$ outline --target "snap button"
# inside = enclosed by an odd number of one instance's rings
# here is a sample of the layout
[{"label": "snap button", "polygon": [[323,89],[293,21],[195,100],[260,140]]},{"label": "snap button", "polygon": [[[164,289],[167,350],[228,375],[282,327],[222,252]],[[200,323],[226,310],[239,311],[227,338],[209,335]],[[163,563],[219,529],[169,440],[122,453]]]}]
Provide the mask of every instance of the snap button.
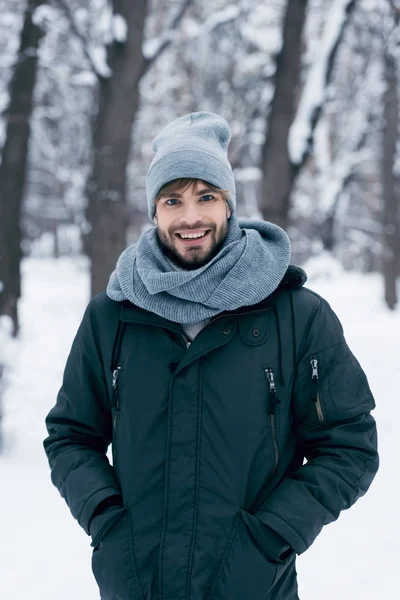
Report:
[{"label": "snap button", "polygon": [[222,332],[225,335],[229,335],[230,331],[231,331],[230,328],[224,328]]},{"label": "snap button", "polygon": [[260,334],[260,333],[259,329],[255,328],[256,329],[253,329],[252,333],[254,337],[258,337]]}]

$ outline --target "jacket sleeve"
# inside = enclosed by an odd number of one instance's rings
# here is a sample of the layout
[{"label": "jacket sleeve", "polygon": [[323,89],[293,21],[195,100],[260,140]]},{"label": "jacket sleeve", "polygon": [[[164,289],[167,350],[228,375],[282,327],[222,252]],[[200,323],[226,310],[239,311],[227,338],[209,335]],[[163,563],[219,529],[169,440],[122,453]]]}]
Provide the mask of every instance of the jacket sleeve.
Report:
[{"label": "jacket sleeve", "polygon": [[283,479],[255,514],[258,518],[286,540],[297,554],[301,554],[313,543],[323,526],[337,519],[341,511],[348,508],[367,491],[378,469],[377,435],[375,422],[370,412],[375,406],[366,376],[345,341],[341,324],[327,302],[321,299],[305,340],[295,380],[292,402],[297,434],[306,462],[300,468]]},{"label": "jacket sleeve", "polygon": [[92,301],[87,308],[73,343],[65,369],[62,386],[57,397],[56,404],[46,417],[46,424],[49,436],[44,440],[44,447],[50,464],[52,481],[68,504],[72,514],[89,535],[89,521],[99,503],[109,497],[122,494],[113,469],[108,460],[106,453],[112,437],[112,426],[109,405],[109,394],[94,323],[95,315]]}]

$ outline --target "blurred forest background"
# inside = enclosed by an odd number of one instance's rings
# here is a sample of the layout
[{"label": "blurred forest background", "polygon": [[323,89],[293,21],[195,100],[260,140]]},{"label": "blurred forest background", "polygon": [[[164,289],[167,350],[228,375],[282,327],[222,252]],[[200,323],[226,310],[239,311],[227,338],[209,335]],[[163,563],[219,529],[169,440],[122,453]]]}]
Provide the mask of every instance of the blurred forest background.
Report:
[{"label": "blurred forest background", "polygon": [[11,334],[18,335],[18,301],[21,294],[20,261],[27,256],[87,255],[91,266],[91,293],[103,290],[120,252],[150,224],[146,213],[145,176],[152,157],[151,140],[167,122],[190,111],[209,110],[223,115],[232,127],[230,157],[238,188],[238,216],[268,219],[287,229],[292,242],[293,262],[299,264],[325,251],[333,255],[346,269],[382,273],[383,298],[391,310],[397,305],[396,280],[400,275],[400,145],[399,141],[400,95],[400,0],[235,0],[133,0],[0,0],[0,313],[12,323]]}]

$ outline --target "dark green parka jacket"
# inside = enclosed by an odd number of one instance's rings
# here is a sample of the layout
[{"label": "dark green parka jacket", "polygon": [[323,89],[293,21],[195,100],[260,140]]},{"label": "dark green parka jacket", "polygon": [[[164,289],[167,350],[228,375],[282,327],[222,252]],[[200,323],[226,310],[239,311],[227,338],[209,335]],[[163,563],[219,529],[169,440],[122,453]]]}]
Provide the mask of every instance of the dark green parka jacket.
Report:
[{"label": "dark green parka jacket", "polygon": [[[346,343],[340,322],[326,301],[303,286],[303,271],[291,266],[277,291],[260,304],[216,316],[188,347],[182,327],[126,302],[116,303],[102,293],[90,302],[73,344],[56,404],[45,420],[49,435],[43,443],[51,466],[52,479],[83,529],[92,535],[93,556],[92,566],[103,600],[297,600],[295,556],[307,550],[325,524],[333,521],[367,491],[378,467],[375,421],[369,413],[375,404],[365,375]],[[97,505],[111,497],[119,497],[121,508],[95,516],[89,524]],[[112,466],[106,453],[112,442]]]}]

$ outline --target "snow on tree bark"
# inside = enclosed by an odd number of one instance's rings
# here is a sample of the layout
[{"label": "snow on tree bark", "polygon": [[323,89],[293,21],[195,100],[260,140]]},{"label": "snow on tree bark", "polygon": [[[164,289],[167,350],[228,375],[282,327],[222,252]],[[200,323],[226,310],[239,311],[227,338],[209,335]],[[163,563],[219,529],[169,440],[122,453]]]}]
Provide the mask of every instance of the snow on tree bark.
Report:
[{"label": "snow on tree bark", "polygon": [[352,10],[355,6],[355,0],[335,0],[331,6],[326,18],[324,29],[316,58],[309,71],[294,121],[290,129],[288,140],[290,160],[295,165],[301,166],[305,161],[311,149],[313,140],[313,134],[324,102],[326,89],[329,83],[336,52],[341,41],[346,23]]}]

